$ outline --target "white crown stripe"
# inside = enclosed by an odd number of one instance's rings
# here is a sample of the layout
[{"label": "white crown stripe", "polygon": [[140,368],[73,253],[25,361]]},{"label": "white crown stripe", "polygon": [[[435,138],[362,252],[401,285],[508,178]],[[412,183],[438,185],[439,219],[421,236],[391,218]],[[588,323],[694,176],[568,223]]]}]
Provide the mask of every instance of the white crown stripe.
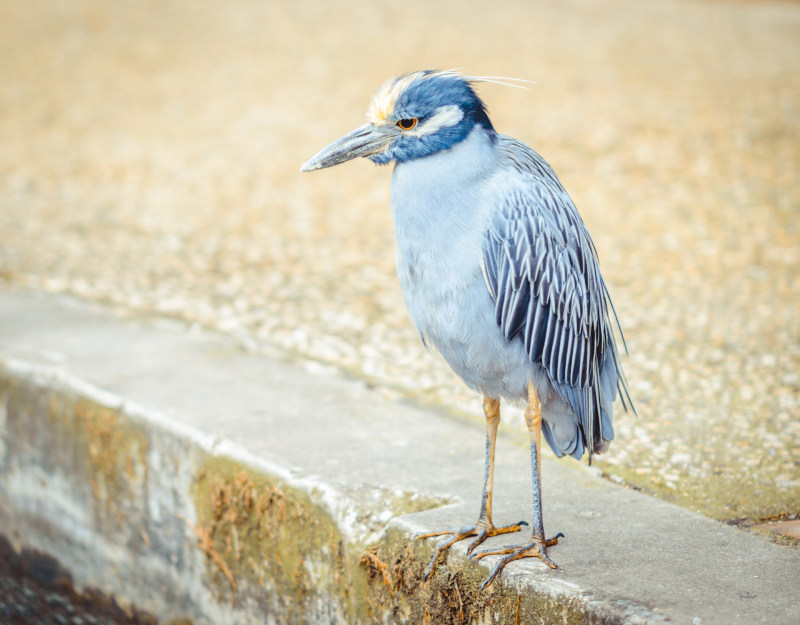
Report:
[{"label": "white crown stripe", "polygon": [[412,84],[419,80],[427,80],[440,77],[459,77],[471,83],[490,83],[517,88],[528,88],[523,84],[514,83],[537,84],[533,81],[518,78],[489,76],[463,76],[459,70],[455,69],[446,70],[434,71],[427,73],[420,71],[400,75],[387,80],[378,90],[373,97],[367,115],[368,121],[375,125],[384,124],[392,112],[400,95]]}]

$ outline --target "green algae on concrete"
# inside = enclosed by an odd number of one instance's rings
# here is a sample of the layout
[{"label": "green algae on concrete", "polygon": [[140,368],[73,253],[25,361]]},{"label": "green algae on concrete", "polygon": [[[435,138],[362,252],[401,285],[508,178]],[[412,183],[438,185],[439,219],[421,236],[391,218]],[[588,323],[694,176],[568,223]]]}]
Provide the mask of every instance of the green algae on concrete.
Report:
[{"label": "green algae on concrete", "polygon": [[0,396],[5,407],[5,428],[9,445],[29,445],[40,466],[48,473],[80,475],[86,479],[73,480],[77,487],[86,486],[88,491],[82,496],[91,500],[93,516],[100,529],[114,531],[139,514],[144,502],[144,487],[147,477],[146,457],[148,441],[146,432],[114,408],[102,405],[90,399],[51,388],[45,390],[28,381],[3,378],[0,382]]},{"label": "green algae on concrete", "polygon": [[[464,625],[476,623],[483,625],[517,625],[521,623],[532,623],[570,625],[587,622],[586,605],[577,597],[555,596],[545,593],[520,593],[513,583],[507,583],[500,577],[487,589],[481,591],[481,585],[488,575],[488,569],[474,562],[459,557],[452,567],[447,560],[455,557],[451,555],[442,558],[428,583],[423,580],[424,572],[435,546],[424,542],[410,541],[407,534],[395,528],[386,531],[383,542],[364,552],[360,564],[367,573],[369,581],[366,598],[366,622],[377,623],[439,625]],[[602,619],[597,622],[617,622],[610,615],[608,620]]]},{"label": "green algae on concrete", "polygon": [[[95,500],[95,514],[106,522],[113,521],[118,528],[122,523],[122,516],[129,505],[137,509],[133,516],[139,516],[144,500],[143,489],[148,473],[146,458],[148,442],[146,433],[133,422],[114,409],[81,397],[64,415],[71,418],[76,436],[81,438],[86,450],[88,463],[88,478]],[[51,404],[56,404],[63,399],[51,397]]]},{"label": "green algae on concrete", "polygon": [[194,528],[198,546],[207,556],[209,585],[219,601],[229,601],[237,607],[248,601],[255,601],[264,614],[282,614],[281,623],[306,623],[312,614],[316,618],[328,617],[337,622],[352,622],[350,577],[352,570],[347,545],[335,523],[320,504],[313,502],[306,493],[283,482],[230,459],[209,456],[196,475],[192,496],[195,503],[197,518]]},{"label": "green algae on concrete", "polygon": [[385,495],[388,508],[392,511],[392,516],[399,516],[432,509],[455,503],[456,499],[445,497],[436,497],[424,495],[413,491],[396,491]]},{"label": "green algae on concrete", "polygon": [[717,520],[728,522],[737,521],[755,522],[800,512],[800,480],[781,480],[766,466],[753,467],[742,462],[732,454],[727,464],[705,472],[696,471],[693,465],[679,467],[666,465],[663,470],[653,471],[648,469],[643,480],[643,470],[638,468],[634,455],[630,454],[625,463],[609,463],[600,458],[595,459],[596,466],[613,479],[626,483],[666,501],[697,511]]}]

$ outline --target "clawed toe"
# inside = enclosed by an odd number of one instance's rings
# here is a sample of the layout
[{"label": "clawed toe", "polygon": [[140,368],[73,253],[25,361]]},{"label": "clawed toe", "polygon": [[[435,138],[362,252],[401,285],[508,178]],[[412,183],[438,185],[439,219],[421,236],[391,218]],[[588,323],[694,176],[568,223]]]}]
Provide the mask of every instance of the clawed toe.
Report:
[{"label": "clawed toe", "polygon": [[468,557],[472,557],[475,548],[484,542],[488,538],[502,534],[516,532],[520,530],[522,526],[526,526],[529,524],[526,521],[522,520],[514,524],[497,528],[493,526],[485,527],[481,527],[477,534],[476,539],[468,546],[467,553]]},{"label": "clawed toe", "polygon": [[486,550],[473,554],[472,557],[477,560],[490,555],[505,555],[497,564],[482,585],[481,589],[487,588],[508,563],[520,559],[530,557],[536,557],[540,559],[552,569],[557,568],[557,565],[552,561],[547,553],[547,547],[558,544],[558,539],[564,537],[563,533],[558,533],[554,537],[544,540],[534,538],[531,543],[523,545],[512,545],[490,550]]},{"label": "clawed toe", "polygon": [[523,525],[529,525],[524,521],[504,526],[496,527],[490,523],[481,522],[473,526],[469,526],[456,529],[450,529],[416,535],[416,538],[423,540],[431,537],[447,535],[452,537],[437,546],[422,578],[427,581],[435,570],[440,555],[457,542],[472,536],[476,536],[467,549],[468,556],[472,557],[475,548],[481,544],[488,538],[497,535],[519,531]]}]

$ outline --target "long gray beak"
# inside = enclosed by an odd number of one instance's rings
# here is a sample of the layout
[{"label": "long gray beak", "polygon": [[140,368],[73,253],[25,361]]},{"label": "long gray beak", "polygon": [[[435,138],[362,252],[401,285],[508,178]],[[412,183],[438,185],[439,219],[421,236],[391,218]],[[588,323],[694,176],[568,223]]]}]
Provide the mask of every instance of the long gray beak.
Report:
[{"label": "long gray beak", "polygon": [[301,171],[308,172],[336,165],[361,156],[368,156],[383,151],[394,138],[391,127],[376,126],[368,123],[347,134],[323,149],[301,166]]}]

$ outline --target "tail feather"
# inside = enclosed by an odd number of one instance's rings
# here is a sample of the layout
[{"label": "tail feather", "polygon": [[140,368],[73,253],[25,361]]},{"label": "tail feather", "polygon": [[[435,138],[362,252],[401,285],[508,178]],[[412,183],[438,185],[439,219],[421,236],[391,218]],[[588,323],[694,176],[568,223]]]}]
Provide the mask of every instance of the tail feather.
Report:
[{"label": "tail feather", "polygon": [[543,425],[542,430],[546,441],[557,456],[570,455],[578,459],[582,457],[585,450],[589,450],[590,458],[592,454],[605,452],[614,438],[613,419],[613,403],[617,397],[619,380],[615,354],[611,346],[606,351],[593,387],[581,389],[551,381],[557,393],[543,408]]},{"label": "tail feather", "polygon": [[565,410],[555,414],[550,411],[542,422],[542,432],[546,441],[554,453],[558,458],[568,454],[577,459],[582,458],[584,451],[584,438],[568,406],[564,404]]}]

